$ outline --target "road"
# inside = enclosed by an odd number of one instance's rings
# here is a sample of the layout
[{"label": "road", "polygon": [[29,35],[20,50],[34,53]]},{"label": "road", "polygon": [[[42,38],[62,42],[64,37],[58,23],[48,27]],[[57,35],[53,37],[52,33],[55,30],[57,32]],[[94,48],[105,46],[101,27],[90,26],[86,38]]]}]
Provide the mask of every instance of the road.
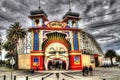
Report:
[{"label": "road", "polygon": [[[44,79],[45,80],[63,80],[61,79],[68,80],[103,80],[105,78],[107,80],[120,80],[120,69],[116,68],[95,68],[93,74],[93,76],[87,75],[89,76],[82,76],[82,71],[35,71],[34,74],[30,74],[32,73],[28,70],[18,70],[13,72],[13,75],[16,75],[16,80],[26,80],[26,76],[28,76],[28,80],[42,80],[43,77]],[[3,80],[3,76],[6,75],[6,80],[10,80],[10,74],[11,76],[10,70],[5,69],[1,68],[0,69],[0,80]]]}]

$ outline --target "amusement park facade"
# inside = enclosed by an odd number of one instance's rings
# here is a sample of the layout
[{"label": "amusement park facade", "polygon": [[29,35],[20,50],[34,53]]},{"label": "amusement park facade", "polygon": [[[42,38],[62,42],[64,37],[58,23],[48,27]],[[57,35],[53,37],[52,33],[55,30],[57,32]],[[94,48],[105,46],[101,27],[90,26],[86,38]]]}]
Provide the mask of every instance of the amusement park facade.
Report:
[{"label": "amusement park facade", "polygon": [[[62,70],[82,70],[83,66],[88,66],[92,65],[93,67],[97,67],[101,65],[102,59],[102,51],[100,47],[96,41],[93,37],[93,36],[88,33],[83,31],[78,24],[78,22],[80,19],[79,14],[71,11],[68,11],[63,18],[63,19],[61,22],[57,21],[53,21],[49,22],[49,21],[46,14],[42,9],[38,9],[38,10],[31,11],[30,14],[29,19],[30,17],[31,21],[32,24],[30,28],[28,28],[28,35],[26,38],[24,43],[20,44],[19,43],[18,49],[19,55],[18,57],[19,69],[32,69],[32,68],[36,70],[53,70],[57,69]],[[18,42],[21,43],[21,40]],[[46,23],[47,21],[47,25]],[[29,51],[28,49],[29,47]]]}]

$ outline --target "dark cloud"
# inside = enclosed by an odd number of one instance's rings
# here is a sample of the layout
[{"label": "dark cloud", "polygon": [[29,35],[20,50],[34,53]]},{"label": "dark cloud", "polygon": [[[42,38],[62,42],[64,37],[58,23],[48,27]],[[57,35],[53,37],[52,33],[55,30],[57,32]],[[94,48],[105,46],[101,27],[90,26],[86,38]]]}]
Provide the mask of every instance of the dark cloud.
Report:
[{"label": "dark cloud", "polygon": [[113,41],[108,44],[107,43],[104,47],[107,49],[111,49],[109,48],[113,49],[112,48],[116,50],[116,49],[119,50],[120,42],[120,40],[116,40],[114,41]]},{"label": "dark cloud", "polygon": [[112,6],[116,1],[117,0],[110,0],[110,6]]},{"label": "dark cloud", "polygon": [[5,30],[6,28],[4,26],[0,26],[0,30]]}]

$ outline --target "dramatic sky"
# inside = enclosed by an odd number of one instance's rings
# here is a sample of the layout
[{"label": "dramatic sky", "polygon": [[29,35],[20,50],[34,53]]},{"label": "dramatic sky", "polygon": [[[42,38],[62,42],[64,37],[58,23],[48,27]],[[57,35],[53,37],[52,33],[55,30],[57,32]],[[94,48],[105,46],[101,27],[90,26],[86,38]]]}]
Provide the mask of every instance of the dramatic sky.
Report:
[{"label": "dramatic sky", "polygon": [[[120,54],[120,0],[72,0],[71,7],[72,11],[74,12],[78,12],[80,15],[81,19],[79,22],[79,28],[80,28],[86,31],[94,36],[96,40],[100,45],[102,49],[104,52],[108,49],[112,49],[116,50],[116,52]],[[33,10],[38,9],[39,1],[40,0],[0,0],[0,31],[2,35],[3,40],[5,36],[5,30],[9,28],[10,24],[15,22],[18,21],[21,23],[24,28],[26,28],[30,27],[31,23],[29,17],[28,19],[28,15],[30,15],[30,11]],[[69,8],[68,3],[69,5],[69,0],[41,0],[41,6],[44,10],[48,16],[48,18],[50,21],[59,20],[57,21],[62,21],[62,18],[68,10]]]}]

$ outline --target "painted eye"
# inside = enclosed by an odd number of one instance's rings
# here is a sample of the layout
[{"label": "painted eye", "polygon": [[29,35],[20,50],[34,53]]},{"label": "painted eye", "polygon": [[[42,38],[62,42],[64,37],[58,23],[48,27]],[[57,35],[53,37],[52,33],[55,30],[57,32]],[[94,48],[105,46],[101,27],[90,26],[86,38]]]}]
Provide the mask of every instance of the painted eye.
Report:
[{"label": "painted eye", "polygon": [[64,54],[66,52],[64,51],[59,51],[59,54]]},{"label": "painted eye", "polygon": [[50,54],[55,54],[56,52],[55,51],[51,51],[51,52],[48,53]]}]

